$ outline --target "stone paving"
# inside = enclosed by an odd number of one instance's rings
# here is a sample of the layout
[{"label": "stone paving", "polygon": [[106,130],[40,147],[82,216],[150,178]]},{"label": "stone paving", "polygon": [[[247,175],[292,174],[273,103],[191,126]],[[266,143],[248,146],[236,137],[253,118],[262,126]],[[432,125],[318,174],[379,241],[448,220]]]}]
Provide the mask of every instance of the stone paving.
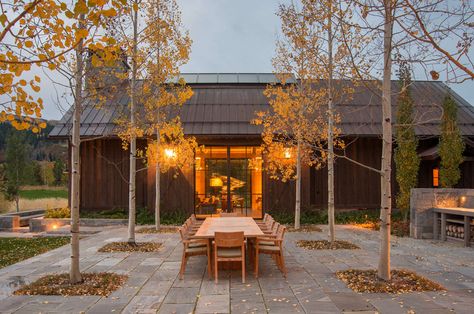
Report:
[{"label": "stone paving", "polygon": [[208,280],[205,257],[190,257],[184,280],[177,279],[183,249],[177,234],[137,234],[137,241],[160,241],[164,243],[163,249],[156,253],[98,253],[97,249],[108,242],[123,240],[126,234],[126,227],[108,228],[97,234],[91,235],[81,240],[81,270],[89,272],[108,271],[130,275],[126,285],[108,297],[14,296],[10,295],[19,285],[33,281],[45,274],[67,272],[69,263],[69,247],[65,246],[0,270],[0,313],[228,313],[339,313],[343,312],[388,313],[472,313],[474,305],[474,249],[461,247],[456,243],[445,243],[394,237],[392,243],[392,267],[413,270],[447,287],[447,292],[412,293],[399,295],[381,294],[358,294],[349,289],[335,277],[334,271],[352,268],[370,269],[377,266],[378,233],[368,230],[350,226],[337,226],[337,238],[350,241],[360,246],[362,250],[309,251],[296,247],[295,242],[299,239],[325,239],[327,232],[323,225],[323,232],[301,233],[288,233],[285,242],[288,279],[284,279],[270,258],[263,256],[260,268],[261,276],[257,281],[250,270],[247,276],[247,284],[241,284],[240,271],[220,271],[219,283]]}]

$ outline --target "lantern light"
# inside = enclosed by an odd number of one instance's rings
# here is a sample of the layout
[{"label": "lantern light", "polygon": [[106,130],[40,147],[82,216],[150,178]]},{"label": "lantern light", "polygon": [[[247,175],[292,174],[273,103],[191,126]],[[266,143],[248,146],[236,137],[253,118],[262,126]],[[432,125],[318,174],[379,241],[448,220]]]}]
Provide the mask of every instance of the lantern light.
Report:
[{"label": "lantern light", "polygon": [[176,153],[174,149],[168,148],[166,148],[164,152],[165,152],[165,156],[168,158],[174,158],[176,157]]}]

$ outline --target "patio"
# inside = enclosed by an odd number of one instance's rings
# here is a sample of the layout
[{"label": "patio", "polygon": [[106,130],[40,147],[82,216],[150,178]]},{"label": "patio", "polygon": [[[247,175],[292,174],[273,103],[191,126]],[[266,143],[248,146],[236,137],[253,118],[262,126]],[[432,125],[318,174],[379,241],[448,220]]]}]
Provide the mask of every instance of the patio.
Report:
[{"label": "patio", "polygon": [[254,279],[252,271],[248,273],[246,285],[241,283],[240,271],[229,272],[221,271],[218,285],[207,279],[205,257],[190,258],[183,281],[178,279],[182,250],[179,234],[137,234],[137,241],[163,241],[163,249],[157,253],[97,253],[98,249],[108,242],[123,240],[126,233],[126,227],[111,227],[81,240],[81,267],[83,271],[92,272],[107,271],[126,274],[130,277],[125,286],[106,298],[93,296],[77,297],[47,296],[11,296],[12,292],[21,284],[33,281],[47,273],[67,272],[69,265],[69,245],[10,266],[0,270],[0,313],[62,313],[66,312],[107,313],[113,312],[136,313],[253,313],[288,313],[295,312],[317,313],[360,312],[405,313],[409,311],[439,313],[471,313],[474,305],[474,250],[455,244],[393,237],[392,245],[392,268],[407,268],[438,282],[448,288],[447,292],[414,293],[398,295],[378,294],[358,294],[349,289],[333,275],[335,271],[351,268],[377,268],[378,232],[348,226],[337,226],[337,237],[361,246],[361,250],[309,251],[296,247],[295,241],[301,239],[326,239],[327,230],[323,225],[323,232],[301,233],[287,233],[285,243],[286,262],[289,277],[285,280],[271,258],[262,255],[259,279]]}]

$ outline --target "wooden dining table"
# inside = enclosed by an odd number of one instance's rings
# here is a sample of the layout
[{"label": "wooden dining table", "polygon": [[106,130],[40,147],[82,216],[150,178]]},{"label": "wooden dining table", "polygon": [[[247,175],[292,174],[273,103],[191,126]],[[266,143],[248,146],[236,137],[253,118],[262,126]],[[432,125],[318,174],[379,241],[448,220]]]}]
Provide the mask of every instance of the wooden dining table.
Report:
[{"label": "wooden dining table", "polygon": [[249,217],[207,217],[201,225],[195,234],[190,238],[199,239],[213,239],[216,232],[227,232],[244,231],[244,238],[253,238],[265,235],[260,228],[256,223],[253,218]]},{"label": "wooden dining table", "polygon": [[[207,239],[212,249],[212,241],[215,237],[215,232],[231,232],[242,231],[244,232],[244,236],[247,240],[265,235],[252,217],[207,217],[194,235],[189,238],[195,239]],[[240,267],[238,263],[223,263],[224,269],[237,269]],[[247,253],[252,262],[254,259],[250,250],[250,246],[248,246],[249,250]]]}]

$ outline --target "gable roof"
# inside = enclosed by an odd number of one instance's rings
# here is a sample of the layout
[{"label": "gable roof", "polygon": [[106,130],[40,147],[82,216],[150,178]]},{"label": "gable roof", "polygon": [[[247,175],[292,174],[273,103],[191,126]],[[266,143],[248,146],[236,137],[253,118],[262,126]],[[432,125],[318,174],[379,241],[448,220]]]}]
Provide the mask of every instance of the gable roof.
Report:
[{"label": "gable roof", "polygon": [[[251,124],[256,112],[269,110],[268,100],[263,94],[266,85],[276,81],[274,74],[235,74],[182,74],[195,93],[181,108],[180,114],[185,134],[196,136],[238,136],[261,135],[262,127]],[[444,84],[440,82],[424,81],[414,81],[411,86],[416,122],[415,131],[418,136],[434,136],[439,135],[442,101],[449,91],[458,105],[458,122],[461,132],[467,136],[474,136],[474,107]],[[378,136],[382,134],[381,117],[381,97],[375,81],[369,81],[355,87],[351,99],[341,100],[336,104],[336,111],[340,114],[341,121],[338,125],[344,135],[365,136]],[[118,128],[115,124],[116,119],[127,114],[129,98],[125,87],[99,108],[92,104],[85,104],[81,119],[81,136],[87,137],[100,136],[115,136]],[[69,137],[72,124],[70,109],[50,133],[50,137]],[[394,121],[395,121],[397,92],[399,88],[397,81],[392,81],[393,96],[392,101]],[[341,81],[343,85],[352,84],[348,81]]]}]

